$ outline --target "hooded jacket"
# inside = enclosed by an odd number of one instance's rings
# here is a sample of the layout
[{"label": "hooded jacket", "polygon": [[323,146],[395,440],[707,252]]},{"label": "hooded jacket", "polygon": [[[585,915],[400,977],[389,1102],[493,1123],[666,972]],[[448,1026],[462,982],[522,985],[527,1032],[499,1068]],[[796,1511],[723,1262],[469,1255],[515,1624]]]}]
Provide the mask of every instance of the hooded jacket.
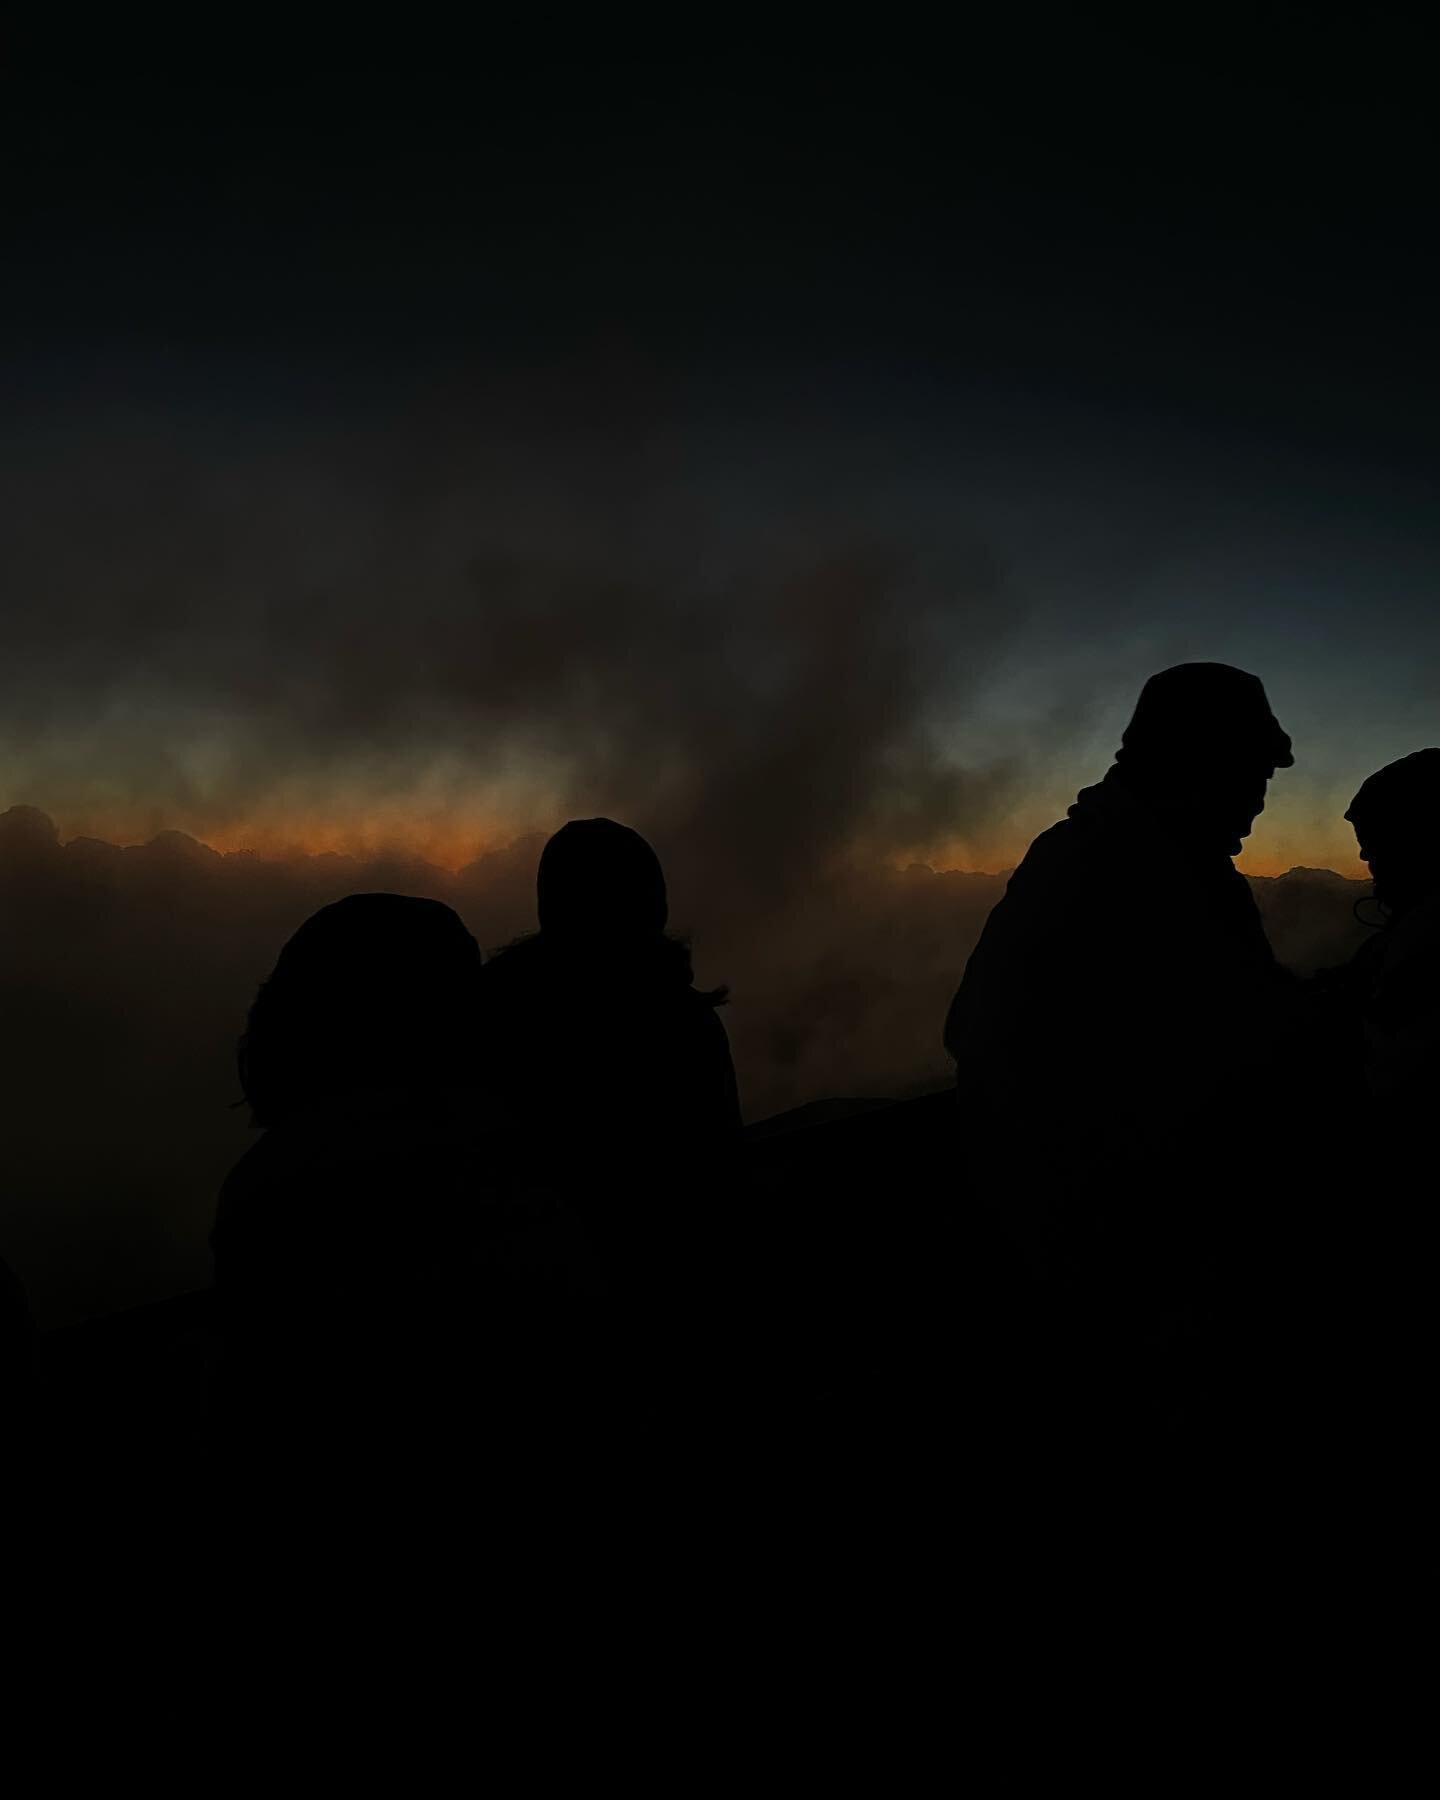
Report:
[{"label": "hooded jacket", "polygon": [[1194,1131],[1225,1124],[1215,1111],[1220,1094],[1232,1108],[1253,1080],[1287,979],[1274,961],[1253,896],[1222,845],[1161,814],[1137,794],[1118,765],[1100,784],[1082,791],[1066,819],[1037,837],[987,922],[950,1009],[944,1033],[961,1088],[1021,1156],[1048,1146],[1064,1159],[1079,1156],[1092,1163],[1162,1150],[1181,1126]]}]

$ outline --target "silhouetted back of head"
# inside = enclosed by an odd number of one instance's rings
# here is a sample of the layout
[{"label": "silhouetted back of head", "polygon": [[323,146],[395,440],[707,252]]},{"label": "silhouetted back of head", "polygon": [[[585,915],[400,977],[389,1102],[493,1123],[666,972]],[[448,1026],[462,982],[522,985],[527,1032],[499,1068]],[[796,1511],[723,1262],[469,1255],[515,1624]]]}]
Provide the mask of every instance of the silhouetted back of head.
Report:
[{"label": "silhouetted back of head", "polygon": [[258,1125],[276,1124],[342,1100],[376,1093],[424,1099],[464,1080],[469,1065],[480,957],[478,945],[455,912],[438,901],[388,894],[358,894],[320,909],[290,938],[252,1008],[238,1058],[242,1085]]},{"label": "silhouetted back of head", "polygon": [[1397,760],[1366,779],[1344,814],[1355,830],[1362,859],[1370,865],[1377,898],[1396,911],[1403,911],[1440,887],[1440,748],[1427,748]]},{"label": "silhouetted back of head", "polygon": [[663,933],[669,916],[666,884],[659,860],[647,841],[632,829],[605,818],[570,821],[550,838],[541,856],[537,877],[537,905],[540,928],[548,940],[578,944],[623,943],[654,939]]},{"label": "silhouetted back of head", "polygon": [[1115,761],[1126,782],[1143,792],[1152,806],[1235,853],[1263,806],[1266,782],[1276,769],[1293,767],[1292,743],[1273,714],[1261,680],[1246,671],[1219,663],[1189,663],[1162,670],[1145,683]]}]

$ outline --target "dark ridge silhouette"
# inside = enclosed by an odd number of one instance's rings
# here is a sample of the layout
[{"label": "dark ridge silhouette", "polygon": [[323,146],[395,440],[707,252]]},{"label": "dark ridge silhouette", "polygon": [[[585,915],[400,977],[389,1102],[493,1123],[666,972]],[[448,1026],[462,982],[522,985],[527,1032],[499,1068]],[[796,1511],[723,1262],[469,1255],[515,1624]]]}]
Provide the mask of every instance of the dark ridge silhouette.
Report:
[{"label": "dark ridge silhouette", "polygon": [[213,1239],[221,1340],[215,1411],[221,1444],[244,1455],[451,1456],[463,1464],[486,1436],[553,1409],[556,1395],[535,1377],[559,1344],[540,1284],[521,1279],[546,1224],[472,1130],[480,950],[455,913],[437,901],[364,893],[323,908],[290,939],[252,1007],[238,1057],[242,1083],[263,1136],[233,1169],[221,1192]]},{"label": "dark ridge silhouette", "polygon": [[1278,876],[1246,876],[1247,883],[1257,903],[1268,938],[1279,962],[1296,975],[1311,976],[1346,960],[1368,935],[1355,911],[1370,895],[1370,884],[1326,870],[1299,867]]}]

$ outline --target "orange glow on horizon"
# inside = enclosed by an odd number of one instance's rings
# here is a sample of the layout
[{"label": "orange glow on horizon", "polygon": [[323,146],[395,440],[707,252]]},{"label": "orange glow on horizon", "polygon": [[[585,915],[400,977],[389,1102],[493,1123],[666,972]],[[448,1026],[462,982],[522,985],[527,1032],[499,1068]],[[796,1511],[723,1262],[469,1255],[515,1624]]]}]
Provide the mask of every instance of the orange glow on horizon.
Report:
[{"label": "orange glow on horizon", "polygon": [[[216,821],[151,808],[122,818],[68,813],[56,818],[62,841],[88,836],[119,844],[142,844],[167,831],[179,831],[222,853],[249,852],[266,859],[337,854],[368,861],[389,856],[420,860],[449,873],[527,838],[548,836],[570,814],[562,807],[543,821],[492,813],[417,812],[399,800],[390,805],[360,809],[273,809],[268,815]],[[926,866],[935,871],[998,874],[1013,870],[1026,853],[1033,831],[1022,839],[918,845],[900,854],[856,843],[846,860],[856,866]],[[1275,877],[1297,867],[1328,869],[1351,879],[1368,879],[1368,870],[1359,861],[1347,826],[1343,837],[1331,834],[1328,844],[1289,833],[1268,836],[1258,831],[1235,862],[1242,873]]]},{"label": "orange glow on horizon", "polygon": [[[1280,876],[1296,868],[1326,869],[1350,879],[1370,880],[1369,869],[1358,858],[1353,837],[1320,843],[1283,837],[1278,844],[1267,843],[1257,835],[1257,840],[1247,840],[1234,864],[1243,874],[1259,876]],[[938,872],[975,872],[996,873],[1012,871],[1024,857],[1031,839],[998,852],[987,848],[982,852],[970,846],[954,844],[896,859],[900,868],[912,863],[926,864]]]},{"label": "orange glow on horizon", "polygon": [[417,816],[399,806],[358,814],[294,812],[271,817],[213,822],[172,814],[110,819],[90,815],[57,819],[62,842],[85,836],[123,845],[145,844],[166,831],[178,831],[222,854],[249,852],[265,859],[334,854],[366,861],[389,856],[416,858],[450,873],[523,838],[555,828],[479,814],[461,818],[445,815]]},{"label": "orange glow on horizon", "polygon": [[252,823],[193,834],[221,853],[249,852],[268,859],[296,855],[343,855],[359,860],[390,856],[416,858],[451,873],[529,834],[519,827],[459,825],[448,821],[367,820],[363,822],[300,818],[284,825]]}]

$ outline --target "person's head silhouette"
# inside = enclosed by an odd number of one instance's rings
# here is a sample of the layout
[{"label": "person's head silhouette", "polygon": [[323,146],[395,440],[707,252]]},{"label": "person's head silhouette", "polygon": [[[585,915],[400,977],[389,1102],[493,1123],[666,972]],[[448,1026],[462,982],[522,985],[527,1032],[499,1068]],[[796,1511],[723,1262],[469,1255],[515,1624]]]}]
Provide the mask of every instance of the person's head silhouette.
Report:
[{"label": "person's head silhouette", "polygon": [[664,933],[668,917],[666,884],[659,860],[648,842],[635,830],[605,818],[570,821],[549,839],[542,854],[537,875],[537,908],[540,927],[547,939],[569,943],[612,945],[655,940]]},{"label": "person's head silhouette", "polygon": [[1245,671],[1215,662],[1176,665],[1151,677],[1144,685],[1115,762],[1124,780],[1177,829],[1205,844],[1224,845],[1228,855],[1236,854],[1264,805],[1267,783],[1276,770],[1293,766],[1292,743],[1273,715],[1261,680]]},{"label": "person's head silhouette", "polygon": [[1440,748],[1427,748],[1395,761],[1369,777],[1359,789],[1344,816],[1354,826],[1361,858],[1370,866],[1376,899],[1394,916],[1401,915],[1440,889]]},{"label": "person's head silhouette", "polygon": [[354,895],[319,910],[290,938],[252,1007],[238,1056],[242,1087],[257,1125],[270,1126],[371,1095],[423,1106],[464,1081],[469,1067],[480,953],[476,942],[453,909],[433,900],[379,893]]}]

